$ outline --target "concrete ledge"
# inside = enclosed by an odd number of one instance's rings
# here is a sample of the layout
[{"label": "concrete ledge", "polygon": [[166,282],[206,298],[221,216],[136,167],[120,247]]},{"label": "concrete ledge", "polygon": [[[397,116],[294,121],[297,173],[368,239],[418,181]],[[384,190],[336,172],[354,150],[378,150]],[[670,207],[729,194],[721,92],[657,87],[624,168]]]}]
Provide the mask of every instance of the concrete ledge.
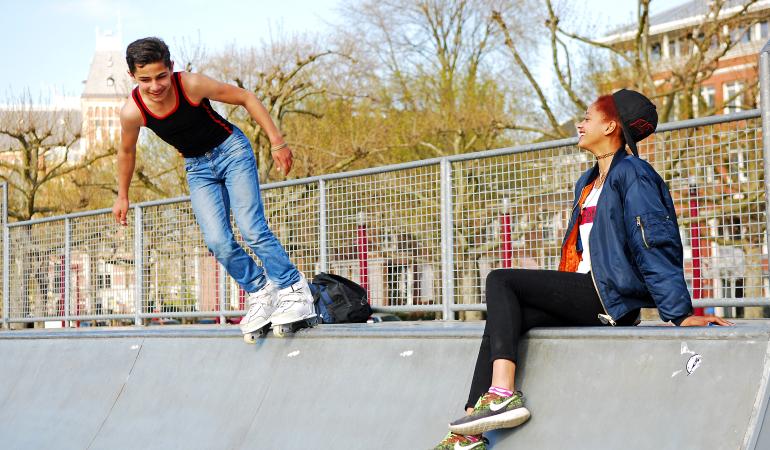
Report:
[{"label": "concrete ledge", "polygon": [[[217,449],[410,449],[431,448],[446,432],[446,423],[462,414],[484,323],[409,322],[321,326],[292,338],[266,338],[251,346],[242,343],[237,326],[169,326],[140,328],[1,331],[0,335],[0,434],[3,448],[112,449]],[[488,433],[493,449],[770,449],[770,415],[766,415],[770,366],[770,321],[740,321],[736,327],[679,328],[663,326],[536,329],[524,341],[516,383],[525,393],[533,419],[518,429]]]},{"label": "concrete ledge", "polygon": [[[641,339],[653,337],[657,339],[755,339],[770,338],[770,320],[737,320],[735,327],[676,327],[658,322],[648,322],[636,327],[612,327],[608,326],[588,327],[539,328],[529,332],[528,337],[540,339],[582,338],[589,339]],[[292,338],[394,338],[479,338],[483,333],[485,321],[461,322],[424,321],[408,322],[404,321],[369,324],[348,324],[320,325],[312,329],[305,329],[295,334]],[[168,325],[143,327],[96,327],[49,329],[29,329],[10,331],[0,331],[0,339],[60,339],[145,337],[150,338],[227,338],[242,337],[237,326],[199,325]],[[277,339],[270,334],[266,339]]]}]

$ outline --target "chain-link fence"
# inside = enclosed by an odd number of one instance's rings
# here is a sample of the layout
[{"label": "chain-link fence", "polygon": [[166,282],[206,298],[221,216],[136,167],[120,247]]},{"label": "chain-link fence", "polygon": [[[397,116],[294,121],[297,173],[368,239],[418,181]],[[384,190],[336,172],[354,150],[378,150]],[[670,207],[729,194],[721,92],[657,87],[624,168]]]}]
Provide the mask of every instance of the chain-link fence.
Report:
[{"label": "chain-link fence", "polygon": [[[508,267],[556,269],[573,199],[574,181],[595,163],[572,139],[274,184],[263,186],[264,207],[271,227],[298,267],[309,278],[319,270],[339,273],[366,287],[373,307],[391,311],[443,311],[447,318],[455,311],[484,309],[484,278],[493,268]],[[115,224],[108,210],[4,225],[4,318],[11,322],[59,321],[71,325],[86,320],[141,321],[152,318],[213,317],[222,320],[243,313],[245,295],[206,249],[188,198],[134,205],[126,228]],[[669,185],[676,205],[685,251],[685,273],[696,305],[769,305],[768,264],[764,164],[759,110],[663,126],[640,146],[641,157],[651,162]]]},{"label": "chain-link fence", "polygon": [[[307,279],[319,271],[333,272],[355,280],[367,289],[373,308],[389,311],[435,311],[450,319],[456,311],[484,309],[484,279],[492,269],[506,267],[556,269],[572,204],[574,182],[595,160],[576,146],[576,138],[271,184],[262,187],[266,214],[271,228]],[[2,189],[2,322],[59,322],[63,325],[76,325],[81,321],[107,320],[143,323],[148,319],[187,317],[226,319],[244,313],[245,295],[206,249],[187,197],[133,205],[127,228],[114,224],[109,211],[103,210],[25,222],[7,223],[7,195],[5,185]],[[663,125],[640,146],[640,156],[650,162],[669,185],[677,211],[684,249],[686,278],[696,306],[769,306],[767,184],[770,144],[762,140],[763,128],[770,131],[770,115],[756,110]],[[761,96],[764,110],[770,110],[770,56],[762,52]]]}]

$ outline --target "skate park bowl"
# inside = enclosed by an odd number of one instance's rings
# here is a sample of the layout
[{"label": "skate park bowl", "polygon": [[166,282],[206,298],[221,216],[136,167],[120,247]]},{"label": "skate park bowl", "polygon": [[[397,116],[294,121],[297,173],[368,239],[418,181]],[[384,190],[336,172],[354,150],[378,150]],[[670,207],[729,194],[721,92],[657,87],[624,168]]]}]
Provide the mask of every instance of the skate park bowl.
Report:
[{"label": "skate park bowl", "polygon": [[[265,337],[252,346],[243,343],[237,328],[217,326],[5,331],[0,333],[0,447],[7,449],[431,449],[446,433],[447,422],[462,415],[484,322],[407,322],[349,325],[323,325],[286,338]],[[523,342],[522,367],[517,374],[517,388],[522,389],[533,418],[517,429],[488,432],[493,449],[770,449],[770,415],[766,415],[770,364],[770,321],[739,321],[735,327],[682,328],[659,326],[544,329],[532,330]]]}]

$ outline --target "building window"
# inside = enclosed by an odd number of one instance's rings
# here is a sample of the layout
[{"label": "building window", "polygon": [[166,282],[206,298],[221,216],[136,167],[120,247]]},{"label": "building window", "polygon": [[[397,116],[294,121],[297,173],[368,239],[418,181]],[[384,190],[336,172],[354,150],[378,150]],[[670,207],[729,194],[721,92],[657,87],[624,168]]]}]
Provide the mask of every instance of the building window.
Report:
[{"label": "building window", "polygon": [[100,289],[110,289],[112,286],[111,274],[97,274],[97,288]]},{"label": "building window", "polygon": [[112,77],[108,77],[106,81],[107,82],[107,86],[114,86],[115,82],[114,78]]},{"label": "building window", "polygon": [[734,43],[738,44],[747,43],[751,41],[751,35],[750,31],[744,26],[742,25],[732,29],[731,39]]},{"label": "building window", "polygon": [[744,183],[749,181],[747,171],[747,167],[745,153],[743,149],[734,149],[729,151],[729,168],[730,180]]},{"label": "building window", "polygon": [[760,40],[768,39],[770,31],[768,27],[768,26],[770,22],[767,20],[760,22],[758,25],[759,32],[759,36]]},{"label": "building window", "polygon": [[719,47],[719,37],[718,33],[715,33],[711,36],[710,49],[715,49]]},{"label": "building window", "polygon": [[652,44],[651,48],[650,55],[652,61],[656,61],[660,60],[661,56],[661,44],[659,43],[654,43],[656,44]]},{"label": "building window", "polygon": [[688,33],[685,39],[680,42],[679,48],[680,56],[686,56],[690,55],[693,41],[693,37],[692,33]]},{"label": "building window", "polygon": [[[680,98],[681,98],[679,94],[674,94],[670,101],[674,102],[673,103],[670,112],[668,120],[670,121],[675,120],[680,120],[680,114],[681,110],[680,105]],[[669,97],[664,97],[664,104],[667,108],[669,100]]]},{"label": "building window", "polygon": [[719,230],[719,236],[724,239],[729,241],[738,240],[742,239],[741,226],[741,221],[739,216],[728,216],[722,218],[721,222],[721,226]]},{"label": "building window", "polygon": [[715,103],[715,88],[712,86],[702,86],[700,90],[700,94],[695,96],[694,103],[694,111],[699,115],[704,115],[712,113]]},{"label": "building window", "polygon": [[[723,298],[744,298],[744,278],[722,278],[722,294]],[[738,314],[734,313],[730,315],[738,316]]]},{"label": "building window", "polygon": [[677,57],[678,56],[678,40],[673,38],[669,38],[668,45],[668,57],[672,59]]},{"label": "building window", "polygon": [[725,83],[723,90],[723,97],[725,105],[724,108],[724,113],[728,114],[740,111],[743,104],[741,95],[744,89],[743,83],[739,81],[737,81],[730,83]]}]

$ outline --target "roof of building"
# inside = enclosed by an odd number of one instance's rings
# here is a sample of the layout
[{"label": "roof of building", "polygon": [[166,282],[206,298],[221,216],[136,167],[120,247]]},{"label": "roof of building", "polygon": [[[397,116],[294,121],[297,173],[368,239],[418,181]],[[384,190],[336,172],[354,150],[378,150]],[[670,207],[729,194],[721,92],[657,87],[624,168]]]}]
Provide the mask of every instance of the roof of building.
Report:
[{"label": "roof of building", "polygon": [[108,32],[97,36],[96,49],[82,95],[83,98],[126,97],[134,84],[128,74],[128,69],[121,46],[120,37]]},{"label": "roof of building", "polygon": [[[701,18],[705,16],[709,13],[712,0],[692,0],[680,5],[650,16],[649,20],[650,24],[650,33],[655,34],[665,32],[670,30],[692,25],[699,22]],[[608,33],[598,41],[605,42],[620,41],[629,38],[636,33],[637,28],[637,24],[626,24]],[[735,10],[745,4],[745,0],[726,0],[721,10],[721,15]],[[764,9],[770,8],[770,0],[758,0],[751,8],[751,10]]]},{"label": "roof of building", "polygon": [[[657,14],[650,16],[650,25],[652,26],[677,21],[708,14],[711,0],[693,0]],[[726,0],[722,9],[726,10],[743,5],[746,1],[742,0]]]}]

